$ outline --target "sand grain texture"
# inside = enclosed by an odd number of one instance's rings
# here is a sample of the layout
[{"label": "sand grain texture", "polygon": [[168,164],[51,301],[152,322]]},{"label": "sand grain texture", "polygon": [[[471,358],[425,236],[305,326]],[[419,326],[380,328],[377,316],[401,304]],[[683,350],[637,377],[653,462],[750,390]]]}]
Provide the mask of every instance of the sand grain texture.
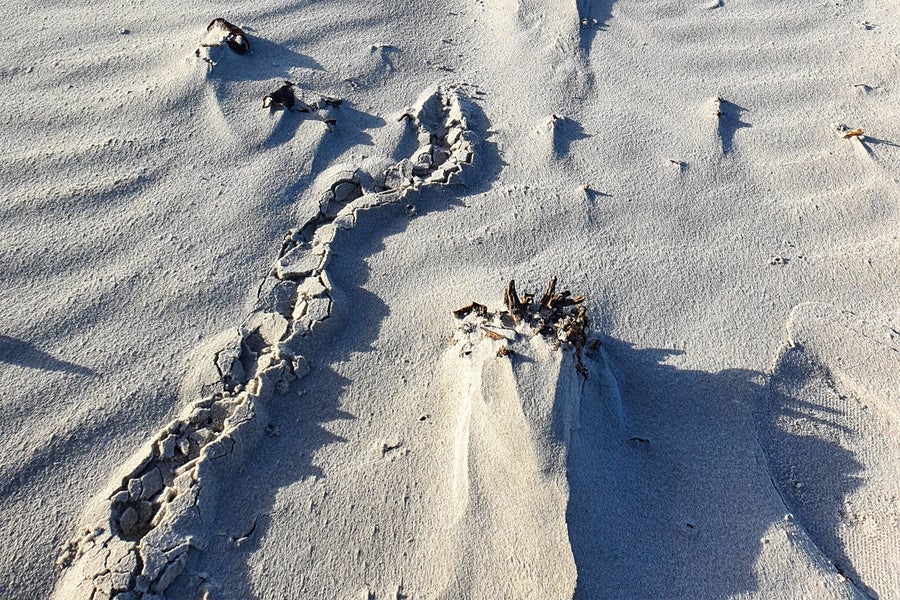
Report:
[{"label": "sand grain texture", "polygon": [[[5,8],[0,67],[0,435],[0,598],[21,599],[113,596],[242,598],[891,598],[900,596],[897,467],[900,312],[900,4],[897,0],[779,4],[757,0],[537,0],[374,4],[353,0],[192,6],[165,0],[152,5],[54,2]],[[551,275],[581,294],[597,347],[578,361],[539,337],[509,342],[519,353],[499,357],[490,337],[464,357],[449,339],[458,325],[451,312],[476,299],[496,311],[508,279],[534,291]],[[249,47],[243,54],[222,43],[225,29],[206,27],[218,16],[244,30]],[[296,98],[291,111],[262,103],[287,80]]]}]

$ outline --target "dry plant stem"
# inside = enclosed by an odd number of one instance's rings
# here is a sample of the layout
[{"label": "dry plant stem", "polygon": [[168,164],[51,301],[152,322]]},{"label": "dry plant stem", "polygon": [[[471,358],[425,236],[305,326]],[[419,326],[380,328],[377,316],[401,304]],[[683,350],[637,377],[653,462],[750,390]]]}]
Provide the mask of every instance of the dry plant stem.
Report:
[{"label": "dry plant stem", "polygon": [[556,276],[552,276],[547,285],[545,293],[540,302],[540,308],[549,308],[551,299],[552,299],[555,292],[555,288],[557,281]]},{"label": "dry plant stem", "polygon": [[510,314],[515,322],[517,323],[521,321],[523,317],[523,306],[521,301],[517,294],[514,280],[510,280],[506,288],[504,298],[504,302]]}]

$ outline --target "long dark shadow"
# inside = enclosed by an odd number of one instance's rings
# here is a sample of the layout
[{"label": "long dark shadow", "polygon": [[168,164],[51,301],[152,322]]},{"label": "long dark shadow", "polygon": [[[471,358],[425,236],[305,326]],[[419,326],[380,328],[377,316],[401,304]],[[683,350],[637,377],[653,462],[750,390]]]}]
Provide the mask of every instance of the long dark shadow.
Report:
[{"label": "long dark shadow", "polygon": [[292,73],[297,67],[315,71],[323,70],[321,65],[310,57],[290,49],[284,45],[251,35],[249,39],[250,43],[250,51],[243,55],[236,54],[224,46],[214,49],[212,58],[217,61],[207,76],[212,80],[229,82],[277,80],[290,78]]},{"label": "long dark shadow", "polygon": [[572,142],[589,138],[591,136],[586,133],[580,123],[569,117],[559,117],[553,116],[553,150],[556,157],[561,158],[568,155]]},{"label": "long dark shadow", "polygon": [[[647,597],[680,599],[721,598],[759,591],[756,565],[766,532],[787,513],[770,477],[756,437],[759,427],[763,446],[789,462],[802,455],[829,462],[836,506],[854,489],[854,474],[861,468],[849,452],[822,439],[807,439],[777,427],[780,407],[791,403],[770,396],[763,373],[733,369],[715,373],[680,369],[664,363],[676,350],[638,349],[616,339],[604,339],[602,358],[611,370],[589,376],[581,406],[581,427],[572,433],[568,462],[570,497],[567,513],[570,540],[578,573],[576,598],[590,599]],[[812,537],[829,537],[837,523],[828,523],[824,533],[809,531]],[[757,410],[774,402],[776,410]]]},{"label": "long dark shadow", "polygon": [[[810,399],[806,394],[797,393],[807,385],[830,386],[827,370],[813,361],[798,345],[782,356],[757,412],[759,435],[775,485],[797,521],[831,563],[868,598],[876,599],[880,596],[864,582],[847,554],[840,534],[841,516],[845,511],[845,499],[861,487],[864,467],[851,452],[823,438],[865,435],[848,428],[846,415],[842,412]],[[820,431],[820,435],[797,435],[797,425],[802,425],[801,431]],[[840,396],[836,390],[830,389],[835,396]]]},{"label": "long dark shadow", "polygon": [[732,152],[735,134],[739,129],[751,127],[751,124],[742,120],[742,115],[748,110],[744,108],[724,99],[719,98],[719,104],[718,127],[718,134],[721,140],[723,154],[727,156]]},{"label": "long dark shadow", "polygon": [[608,22],[612,15],[612,9],[616,0],[577,0],[577,7],[581,31],[581,48],[587,57],[590,53],[593,41],[598,32],[606,30]]},{"label": "long dark shadow", "polygon": [[49,371],[57,371],[79,376],[92,377],[98,374],[93,370],[64,360],[58,359],[28,343],[6,335],[0,335],[0,362],[11,364],[24,367]]}]

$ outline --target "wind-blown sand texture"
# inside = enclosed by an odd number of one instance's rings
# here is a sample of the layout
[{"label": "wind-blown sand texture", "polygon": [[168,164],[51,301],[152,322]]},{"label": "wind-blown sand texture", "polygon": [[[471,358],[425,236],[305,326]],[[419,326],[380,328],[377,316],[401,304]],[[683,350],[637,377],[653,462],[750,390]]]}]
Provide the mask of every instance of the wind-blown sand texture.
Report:
[{"label": "wind-blown sand texture", "polygon": [[[345,598],[900,598],[900,87],[900,1],[774,3],[759,0],[516,2],[321,2],[188,5],[164,0],[151,6],[52,3],[6,8],[1,42],[0,274],[0,599]],[[538,288],[553,274],[582,300]]]}]

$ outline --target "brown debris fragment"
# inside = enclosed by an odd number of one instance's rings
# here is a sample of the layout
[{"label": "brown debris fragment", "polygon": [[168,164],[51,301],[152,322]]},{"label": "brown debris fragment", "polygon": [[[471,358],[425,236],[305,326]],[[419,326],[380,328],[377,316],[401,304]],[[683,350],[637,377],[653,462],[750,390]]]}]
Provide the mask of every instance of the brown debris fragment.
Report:
[{"label": "brown debris fragment", "polygon": [[[583,305],[584,295],[572,297],[569,291],[556,292],[557,278],[551,277],[539,301],[535,302],[535,295],[530,293],[519,295],[512,280],[507,284],[504,295],[506,310],[490,313],[483,305],[474,303],[452,312],[455,317],[462,320],[474,313],[481,319],[481,323],[468,321],[461,325],[461,331],[469,335],[477,329],[483,336],[496,341],[506,340],[508,337],[488,327],[500,327],[513,330],[521,323],[525,322],[534,333],[551,337],[550,343],[555,349],[564,344],[569,344],[574,348],[576,357],[576,370],[585,377],[587,372],[582,361],[582,351],[587,343],[587,331],[589,324],[586,309]],[[508,347],[504,346],[498,350],[498,356],[505,356],[512,352]],[[460,355],[467,355],[471,349],[471,345],[466,345]]]},{"label": "brown debris fragment", "polygon": [[864,132],[862,128],[857,128],[843,133],[842,138],[849,139],[855,137],[864,137]]},{"label": "brown debris fragment", "polygon": [[567,321],[560,329],[565,336],[565,340],[579,348],[583,347],[586,342],[586,330],[589,323],[586,314],[586,308],[582,305],[577,307],[572,315],[570,315]]},{"label": "brown debris fragment", "polygon": [[273,105],[282,109],[290,109],[294,106],[296,99],[293,89],[294,85],[291,81],[284,81],[283,85],[273,92],[265,96],[263,100],[263,108],[268,108]]},{"label": "brown debris fragment", "polygon": [[550,303],[555,293],[555,288],[557,281],[556,275],[549,280],[545,293],[540,302],[540,308],[544,308],[548,309],[551,307]]},{"label": "brown debris fragment", "polygon": [[506,338],[501,334],[482,326],[482,330],[487,337],[491,339],[499,341]]},{"label": "brown debris fragment", "polygon": [[483,316],[487,314],[487,306],[474,302],[466,306],[452,311],[455,318],[460,319],[464,318],[473,312],[479,316]]},{"label": "brown debris fragment", "polygon": [[249,51],[250,46],[248,38],[245,32],[240,28],[234,25],[223,18],[216,18],[208,24],[207,31],[210,32],[215,28],[219,28],[225,32],[226,36],[223,41],[228,45],[230,49],[239,54],[243,54]]},{"label": "brown debris fragment", "polygon": [[513,317],[515,322],[521,321],[524,316],[526,307],[517,294],[514,280],[510,280],[506,288],[504,296],[504,303],[510,313]]},{"label": "brown debris fragment", "polygon": [[[326,111],[326,115],[330,115],[330,109],[339,108],[343,103],[343,99],[326,96],[320,96],[318,101],[308,103],[295,93],[296,83],[285,81],[278,89],[263,98],[263,108],[272,107],[277,110],[291,110],[304,113],[315,113],[319,111]],[[330,116],[320,117],[330,131],[337,120]]]}]

